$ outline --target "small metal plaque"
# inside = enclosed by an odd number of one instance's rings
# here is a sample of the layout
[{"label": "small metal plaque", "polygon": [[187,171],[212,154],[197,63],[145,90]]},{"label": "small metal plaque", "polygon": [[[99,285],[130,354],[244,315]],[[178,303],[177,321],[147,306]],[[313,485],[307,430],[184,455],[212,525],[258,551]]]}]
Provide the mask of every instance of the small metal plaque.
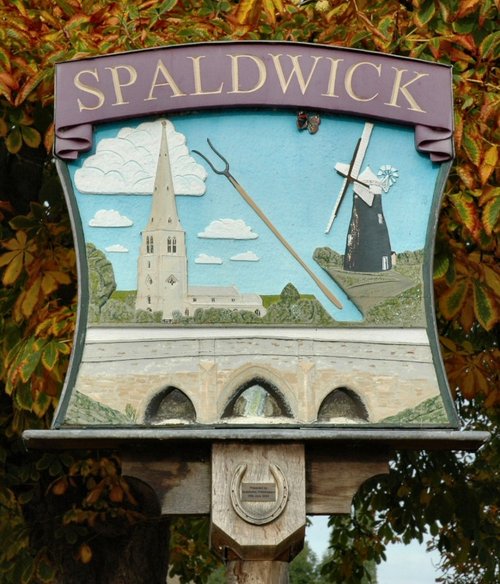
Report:
[{"label": "small metal plaque", "polygon": [[276,502],[276,487],[275,483],[241,483],[241,500],[248,502]]}]

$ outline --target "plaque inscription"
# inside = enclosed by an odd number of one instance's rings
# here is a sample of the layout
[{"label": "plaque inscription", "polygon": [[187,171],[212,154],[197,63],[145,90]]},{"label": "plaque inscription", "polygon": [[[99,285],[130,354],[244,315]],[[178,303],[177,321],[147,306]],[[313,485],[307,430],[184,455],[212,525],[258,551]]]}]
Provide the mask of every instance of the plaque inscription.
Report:
[{"label": "plaque inscription", "polygon": [[241,500],[248,502],[276,502],[276,485],[273,483],[241,483]]}]

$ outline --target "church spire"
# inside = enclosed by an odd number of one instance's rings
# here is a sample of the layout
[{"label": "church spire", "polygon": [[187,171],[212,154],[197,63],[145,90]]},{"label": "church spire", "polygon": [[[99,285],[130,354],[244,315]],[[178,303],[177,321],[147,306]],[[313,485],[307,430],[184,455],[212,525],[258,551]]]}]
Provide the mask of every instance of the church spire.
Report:
[{"label": "church spire", "polygon": [[177,212],[168,146],[167,133],[167,121],[162,119],[161,141],[156,173],[153,193],[152,194],[152,207],[150,219],[147,230],[162,228],[175,229],[182,229]]}]

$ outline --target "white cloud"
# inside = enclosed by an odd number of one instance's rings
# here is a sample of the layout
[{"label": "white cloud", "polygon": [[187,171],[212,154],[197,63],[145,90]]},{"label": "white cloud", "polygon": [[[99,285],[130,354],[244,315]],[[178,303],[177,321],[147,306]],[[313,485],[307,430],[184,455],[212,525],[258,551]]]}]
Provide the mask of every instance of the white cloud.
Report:
[{"label": "white cloud", "polygon": [[94,216],[89,222],[89,226],[94,227],[128,227],[133,225],[133,221],[127,217],[122,215],[117,211],[112,209],[108,210],[102,209],[96,212]]},{"label": "white cloud", "polygon": [[260,260],[260,259],[255,253],[251,251],[247,251],[233,256],[229,259],[235,261],[244,261],[255,262]]},{"label": "white cloud", "polygon": [[259,235],[251,231],[253,229],[247,225],[244,220],[238,219],[221,219],[212,221],[203,232],[198,233],[198,237],[202,238],[225,239],[235,239],[239,240],[252,239],[256,239]]},{"label": "white cloud", "polygon": [[222,264],[223,262],[221,258],[214,256],[210,256],[206,254],[202,253],[201,252],[195,260],[195,263],[200,264]]},{"label": "white cloud", "polygon": [[[161,119],[141,124],[135,128],[122,128],[115,138],[104,138],[98,143],[96,153],[85,160],[83,166],[75,172],[75,184],[80,192],[90,194],[135,194],[150,195],[153,191],[161,137]],[[183,195],[203,195],[205,191],[205,182],[207,175],[205,169],[190,156],[184,135],[176,131],[172,123],[167,119],[167,135],[175,193]]]},{"label": "white cloud", "polygon": [[127,248],[120,244],[114,244],[105,248],[105,251],[111,253],[127,253],[129,250]]}]

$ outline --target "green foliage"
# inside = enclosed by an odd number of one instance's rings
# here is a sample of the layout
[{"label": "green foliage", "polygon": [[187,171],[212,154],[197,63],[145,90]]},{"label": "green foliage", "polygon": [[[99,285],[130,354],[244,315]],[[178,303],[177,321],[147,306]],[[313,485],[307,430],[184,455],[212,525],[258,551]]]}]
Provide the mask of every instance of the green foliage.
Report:
[{"label": "green foliage", "polygon": [[[334,550],[323,570],[331,580],[347,584],[370,579],[368,563],[382,561],[387,542],[432,536],[430,545],[441,552],[444,583],[491,583],[499,581],[499,459],[498,432],[500,396],[498,332],[500,276],[498,272],[500,195],[498,187],[498,82],[496,65],[499,50],[498,9],[494,0],[322,0],[301,8],[290,0],[113,0],[0,0],[0,42],[0,176],[17,166],[23,169],[21,179],[33,172],[34,161],[41,161],[45,176],[35,190],[21,192],[25,200],[34,202],[29,210],[8,190],[0,191],[0,275],[0,427],[0,580],[6,584],[55,582],[61,565],[63,547],[82,564],[92,563],[95,529],[110,522],[122,527],[139,516],[115,459],[94,454],[76,458],[25,453],[19,437],[26,427],[46,428],[56,406],[68,360],[74,326],[75,263],[68,221],[49,158],[53,140],[52,110],[54,62],[176,43],[237,39],[271,39],[329,44],[392,53],[451,64],[454,72],[456,162],[446,188],[439,223],[435,270],[438,322],[449,380],[462,416],[470,428],[487,428],[495,438],[474,457],[448,453],[408,453],[395,456],[388,477],[368,483],[356,499],[352,518],[332,518]],[[201,582],[213,569],[206,545],[206,526],[190,527],[179,522],[173,550],[174,569],[186,580]]]},{"label": "green foliage", "polygon": [[380,561],[385,559],[384,548],[386,543],[399,541],[405,543],[415,539],[421,542],[430,534],[432,538],[429,548],[441,552],[443,576],[440,581],[449,584],[457,582],[480,582],[486,584],[496,582],[499,574],[498,558],[500,543],[498,536],[500,525],[498,510],[499,498],[498,490],[499,478],[498,417],[487,422],[486,428],[493,432],[493,440],[476,456],[466,456],[461,453],[409,452],[399,453],[392,462],[389,475],[366,482],[354,500],[354,513],[352,517],[333,516],[330,520],[332,531],[330,563],[323,567],[333,576],[346,584],[357,583],[363,572],[362,560]]},{"label": "green foliage", "polygon": [[291,561],[289,569],[289,576],[290,584],[320,584],[324,581],[320,578],[319,571],[318,560],[306,540],[303,550]]},{"label": "green foliage", "polygon": [[[209,518],[187,518],[181,517],[174,522],[170,544],[170,577],[177,576],[185,583],[204,584],[213,572],[220,567],[220,561],[209,548]],[[218,575],[212,578],[217,582]]]}]

